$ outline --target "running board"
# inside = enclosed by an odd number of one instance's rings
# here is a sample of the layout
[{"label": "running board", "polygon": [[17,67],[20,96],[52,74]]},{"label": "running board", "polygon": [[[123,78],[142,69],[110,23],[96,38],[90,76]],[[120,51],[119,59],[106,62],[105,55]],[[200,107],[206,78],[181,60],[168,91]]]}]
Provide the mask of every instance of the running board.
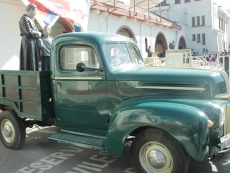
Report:
[{"label": "running board", "polygon": [[97,149],[102,150],[104,149],[104,146],[105,138],[104,138],[100,136],[86,136],[83,134],[75,134],[63,132],[60,132],[60,133],[52,135],[53,136],[48,137],[48,139],[56,141],[60,143],[64,143],[76,146],[87,148]]}]

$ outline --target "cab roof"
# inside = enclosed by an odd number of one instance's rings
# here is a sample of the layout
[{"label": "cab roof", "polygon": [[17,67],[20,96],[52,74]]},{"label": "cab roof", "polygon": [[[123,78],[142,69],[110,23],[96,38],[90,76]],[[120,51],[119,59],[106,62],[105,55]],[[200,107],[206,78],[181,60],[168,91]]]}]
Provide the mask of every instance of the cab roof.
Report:
[{"label": "cab roof", "polygon": [[111,42],[133,42],[134,44],[134,40],[132,39],[121,35],[108,33],[94,32],[71,32],[73,33],[68,33],[62,34],[58,36],[54,39],[54,45],[60,42],[67,41],[84,41],[91,42],[93,43],[102,45]]}]

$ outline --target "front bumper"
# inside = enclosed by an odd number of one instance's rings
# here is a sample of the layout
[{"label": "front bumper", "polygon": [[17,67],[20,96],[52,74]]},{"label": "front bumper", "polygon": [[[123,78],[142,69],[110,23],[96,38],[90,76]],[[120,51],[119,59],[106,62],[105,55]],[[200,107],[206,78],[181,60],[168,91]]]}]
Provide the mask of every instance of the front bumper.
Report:
[{"label": "front bumper", "polygon": [[220,151],[216,153],[211,157],[211,161],[216,161],[223,160],[229,157],[230,157],[230,133],[227,134],[220,138]]}]

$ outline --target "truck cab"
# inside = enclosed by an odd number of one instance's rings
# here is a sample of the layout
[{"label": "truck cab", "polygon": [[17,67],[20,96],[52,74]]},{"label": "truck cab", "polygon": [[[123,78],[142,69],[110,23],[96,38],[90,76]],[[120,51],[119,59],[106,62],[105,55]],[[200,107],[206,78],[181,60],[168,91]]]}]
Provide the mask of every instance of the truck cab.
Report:
[{"label": "truck cab", "polygon": [[[150,173],[157,172],[161,173],[166,172],[180,173],[187,172],[190,157],[200,161],[206,160],[221,150],[226,149],[230,143],[230,129],[229,125],[230,113],[229,90],[227,73],[223,72],[194,69],[151,67],[146,67],[137,45],[133,40],[116,34],[90,33],[69,33],[56,37],[51,47],[51,67],[49,72],[8,71],[0,71],[1,81],[0,112],[0,139],[7,148],[19,149],[25,141],[25,127],[29,127],[34,124],[45,125],[54,125],[61,128],[60,133],[50,136],[49,139],[83,147],[99,149],[115,155],[121,156],[126,142],[131,140],[131,159],[138,172],[145,172]],[[34,92],[27,97],[24,90]],[[9,94],[12,89],[16,90],[13,95]],[[12,83],[9,78],[18,80]],[[26,110],[33,106],[35,109]],[[25,86],[34,83],[31,87]]]}]

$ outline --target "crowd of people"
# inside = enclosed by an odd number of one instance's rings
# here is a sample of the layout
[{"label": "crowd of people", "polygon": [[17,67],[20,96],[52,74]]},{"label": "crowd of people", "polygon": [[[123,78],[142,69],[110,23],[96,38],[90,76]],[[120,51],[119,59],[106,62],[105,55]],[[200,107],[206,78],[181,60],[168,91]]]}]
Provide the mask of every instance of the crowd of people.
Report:
[{"label": "crowd of people", "polygon": [[37,9],[36,5],[32,4],[28,4],[26,7],[26,12],[20,19],[19,23],[20,31],[20,35],[22,36],[20,54],[20,65],[19,69],[21,70],[38,71],[39,69],[39,63],[41,60],[41,70],[50,70],[50,54],[51,44],[53,40],[54,39],[50,36],[51,30],[47,25],[43,29],[43,33],[40,32],[37,28],[33,20],[35,16],[37,13]]}]

